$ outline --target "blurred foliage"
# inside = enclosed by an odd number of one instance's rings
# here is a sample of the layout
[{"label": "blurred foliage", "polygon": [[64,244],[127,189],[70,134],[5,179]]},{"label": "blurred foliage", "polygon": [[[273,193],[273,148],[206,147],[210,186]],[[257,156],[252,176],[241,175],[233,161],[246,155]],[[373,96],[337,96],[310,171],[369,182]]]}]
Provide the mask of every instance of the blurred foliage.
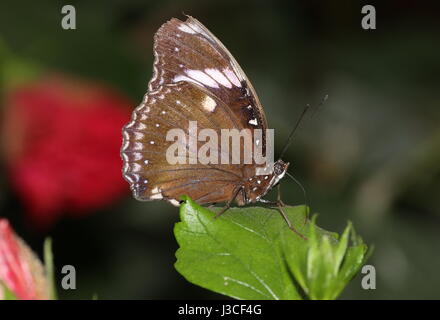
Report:
[{"label": "blurred foliage", "polygon": [[[291,172],[305,185],[313,212],[321,212],[320,225],[329,230],[341,230],[347,220],[352,220],[368,243],[375,243],[376,251],[370,262],[377,268],[377,290],[361,290],[360,278],[355,278],[340,297],[347,299],[427,299],[438,298],[440,285],[438,243],[440,239],[440,188],[438,152],[439,148],[440,99],[438,93],[440,85],[440,27],[437,3],[405,1],[370,1],[377,9],[377,30],[365,31],[360,27],[362,1],[194,1],[154,1],[138,0],[97,2],[74,1],[77,12],[77,30],[66,31],[60,27],[62,2],[9,0],[0,2],[0,45],[17,61],[25,61],[37,69],[52,70],[107,83],[140,102],[151,76],[153,35],[160,25],[172,17],[182,17],[182,12],[192,15],[206,25],[231,51],[254,84],[265,108],[270,128],[276,128],[276,150],[280,150],[294,122],[306,103],[316,104],[327,93],[330,99],[313,118],[306,120],[284,160],[291,162]],[[172,233],[173,225],[178,219],[177,210],[165,203],[140,203],[128,197],[116,205],[99,210],[87,218],[62,220],[49,232],[54,241],[56,275],[59,282],[61,267],[66,264],[75,265],[77,272],[77,290],[59,292],[61,298],[88,298],[97,292],[100,298],[215,298],[220,297],[188,283],[173,268],[177,246]],[[38,251],[46,234],[38,234],[23,218],[23,208],[10,186],[4,169],[0,175],[0,213],[13,221],[18,233]],[[291,205],[302,203],[301,190],[288,180],[282,182],[284,201]],[[2,85],[21,71],[11,65],[6,73],[2,70]]]},{"label": "blurred foliage", "polygon": [[[265,300],[336,299],[348,283],[357,273],[366,260],[367,246],[363,244],[362,239],[357,237],[349,224],[338,241],[336,235],[315,226],[315,218],[311,221],[306,218],[308,208],[304,206],[288,207],[283,208],[291,223],[304,238],[293,232],[275,209],[253,207],[243,208],[232,208],[216,220],[215,213],[194,203],[191,199],[187,198],[180,208],[181,221],[175,225],[174,232],[180,246],[176,254],[177,260],[175,267],[188,281],[219,293],[238,299]],[[353,244],[348,245],[350,232],[352,232]]]},{"label": "blurred foliage", "polygon": [[17,298],[6,286],[1,283],[0,284],[0,292],[2,295],[2,300],[17,300]]},{"label": "blurred foliage", "polygon": [[54,261],[52,249],[52,241],[50,238],[46,238],[44,242],[44,265],[45,273],[47,278],[50,294],[50,299],[56,300],[57,298],[57,285],[55,282],[54,265]]}]

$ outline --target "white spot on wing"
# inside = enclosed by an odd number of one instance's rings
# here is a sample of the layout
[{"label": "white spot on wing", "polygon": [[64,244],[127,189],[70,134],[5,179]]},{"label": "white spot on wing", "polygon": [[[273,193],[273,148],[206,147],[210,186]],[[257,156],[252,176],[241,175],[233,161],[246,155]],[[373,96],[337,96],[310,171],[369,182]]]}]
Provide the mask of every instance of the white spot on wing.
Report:
[{"label": "white spot on wing", "polygon": [[211,35],[204,30],[196,23],[193,23],[192,21],[187,24],[197,33],[199,33],[201,34],[212,41],[215,41],[215,39],[213,39]]},{"label": "white spot on wing", "polygon": [[132,172],[140,172],[142,168],[140,164],[136,163],[133,163],[131,169]]},{"label": "white spot on wing", "polygon": [[215,109],[217,104],[216,104],[215,100],[210,97],[211,96],[206,95],[202,103],[203,108],[207,111],[209,112],[213,112]]},{"label": "white spot on wing", "polygon": [[214,80],[205,73],[199,70],[185,70],[186,74],[191,78],[199,82],[204,85],[215,88],[219,88],[219,87],[216,81]]},{"label": "white spot on wing", "polygon": [[197,24],[190,22],[189,23],[190,27],[191,26],[190,28],[195,30],[196,31],[205,35],[206,35],[206,34],[203,29],[200,28]]},{"label": "white spot on wing", "polygon": [[191,28],[185,24],[180,24],[178,28],[180,30],[186,33],[195,34],[196,32]]},{"label": "white spot on wing", "polygon": [[177,206],[181,205],[180,204],[180,202],[178,200],[174,199],[170,199],[168,200],[172,205]]},{"label": "white spot on wing", "polygon": [[152,194],[150,195],[150,199],[156,199],[158,200],[163,199],[162,193],[160,189],[157,187],[156,187],[152,190]]},{"label": "white spot on wing", "polygon": [[232,85],[230,81],[217,69],[212,68],[208,68],[206,69],[205,70],[205,74],[206,73],[210,76],[216,81],[220,84],[228,88],[232,88]]},{"label": "white spot on wing", "polygon": [[133,145],[133,150],[135,151],[139,151],[143,150],[143,144],[140,142],[134,142]]},{"label": "white spot on wing", "polygon": [[181,75],[177,75],[173,78],[173,82],[176,82],[174,83],[181,81],[191,82],[197,84],[197,85],[201,85],[202,84],[197,81],[193,79],[186,76]]},{"label": "white spot on wing", "polygon": [[147,128],[147,126],[142,122],[138,122],[135,124],[135,128],[138,130],[143,130]]},{"label": "white spot on wing", "polygon": [[133,152],[132,155],[134,161],[138,161],[142,159],[143,155],[142,157],[142,153],[137,152]]},{"label": "white spot on wing", "polygon": [[248,123],[255,126],[258,125],[258,122],[256,118],[249,120]]},{"label": "white spot on wing", "polygon": [[235,86],[240,87],[241,87],[241,84],[239,80],[233,71],[229,68],[225,68],[224,70],[223,68],[223,72],[226,76]]}]

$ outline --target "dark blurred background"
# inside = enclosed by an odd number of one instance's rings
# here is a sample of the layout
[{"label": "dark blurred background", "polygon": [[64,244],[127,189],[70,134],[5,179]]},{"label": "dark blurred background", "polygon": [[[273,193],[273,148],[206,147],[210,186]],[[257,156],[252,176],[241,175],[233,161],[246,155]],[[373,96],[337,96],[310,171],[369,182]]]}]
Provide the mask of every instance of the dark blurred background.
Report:
[{"label": "dark blurred background", "polygon": [[[99,159],[102,144],[84,149],[82,141],[90,142],[94,127],[107,126],[99,116],[82,122],[83,109],[76,106],[78,123],[88,123],[87,127],[78,131],[76,144],[82,157],[77,163],[87,162],[88,174],[76,172],[78,166],[68,161],[78,153],[63,145],[62,137],[76,131],[65,126],[50,131],[53,140],[44,139],[50,152],[41,151],[38,133],[44,137],[45,123],[71,121],[69,115],[49,120],[45,118],[29,129],[37,116],[26,116],[26,111],[14,115],[16,105],[23,103],[43,117],[33,105],[34,98],[27,102],[20,102],[20,88],[28,83],[37,88],[50,75],[75,80],[83,90],[95,90],[94,86],[105,86],[110,93],[123,96],[121,123],[127,122],[130,112],[141,100],[151,76],[153,35],[160,25],[173,17],[184,19],[183,13],[194,16],[209,28],[230,50],[252,81],[266,110],[269,126],[275,129],[276,151],[280,151],[293,124],[306,104],[317,105],[324,95],[329,94],[328,102],[304,122],[284,160],[291,161],[291,171],[306,189],[312,210],[319,213],[318,224],[325,229],[341,232],[350,219],[367,244],[374,244],[375,251],[370,261],[377,269],[377,290],[362,291],[359,277],[355,278],[341,296],[345,299],[440,299],[440,60],[440,30],[439,7],[429,2],[403,1],[372,2],[344,1],[93,1],[16,1],[0,2],[0,47],[2,110],[2,163],[0,177],[0,215],[8,218],[17,232],[40,254],[44,237],[53,237],[55,261],[59,279],[61,265],[70,264],[77,269],[77,291],[59,291],[63,299],[90,299],[95,293],[99,298],[136,299],[219,298],[220,296],[186,282],[174,269],[176,244],[173,234],[173,225],[178,219],[178,210],[166,203],[140,203],[131,198],[127,185],[120,176],[119,141],[120,126],[111,126],[117,133],[111,154],[90,165],[87,151],[94,149],[89,158]],[[361,9],[364,4],[374,4],[377,12],[377,30],[361,29]],[[303,203],[302,192],[293,182],[287,180],[282,183],[284,201],[291,205]],[[76,7],[76,30],[63,30],[61,9],[66,3]],[[104,192],[112,182],[97,183],[101,176],[94,176],[95,171],[122,181],[123,189]],[[64,91],[47,84],[50,97]],[[41,166],[26,170],[41,162],[47,173],[35,176]],[[104,190],[100,196],[103,200],[96,202],[95,190]],[[115,162],[115,167],[104,164],[108,158]],[[75,104],[75,94],[71,94],[67,102]],[[55,190],[44,189],[55,182]],[[57,204],[52,203],[55,197],[61,198]],[[75,181],[77,174],[86,177]]]}]

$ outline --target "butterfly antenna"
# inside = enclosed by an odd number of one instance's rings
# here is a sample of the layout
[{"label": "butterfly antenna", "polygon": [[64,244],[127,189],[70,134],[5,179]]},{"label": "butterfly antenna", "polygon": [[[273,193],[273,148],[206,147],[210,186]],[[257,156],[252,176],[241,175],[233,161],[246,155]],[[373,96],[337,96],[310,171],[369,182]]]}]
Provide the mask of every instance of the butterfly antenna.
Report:
[{"label": "butterfly antenna", "polygon": [[304,210],[305,208],[304,217],[304,226],[307,222],[307,220],[309,217],[310,208],[307,200],[307,196],[306,189],[304,189],[303,185],[297,180],[296,180],[294,176],[293,176],[288,172],[286,171],[287,176],[291,179],[300,187],[303,192],[304,200]]},{"label": "butterfly antenna", "polygon": [[299,181],[292,175],[288,172],[286,170],[286,174],[300,187],[303,193],[305,205],[308,206],[307,196],[306,191],[305,189]]},{"label": "butterfly antenna", "polygon": [[[307,104],[304,108],[294,127],[291,131],[287,139],[285,144],[279,157],[280,159],[284,155],[288,148],[295,134],[308,110],[311,108],[311,104]],[[319,104],[316,109],[317,109],[325,103],[328,98],[328,95],[325,95]]]}]

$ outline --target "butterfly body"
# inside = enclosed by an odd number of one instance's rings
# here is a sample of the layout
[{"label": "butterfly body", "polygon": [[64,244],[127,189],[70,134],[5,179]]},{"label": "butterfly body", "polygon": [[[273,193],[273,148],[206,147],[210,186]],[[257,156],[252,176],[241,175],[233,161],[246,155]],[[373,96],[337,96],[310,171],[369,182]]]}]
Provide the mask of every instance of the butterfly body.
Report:
[{"label": "butterfly body", "polygon": [[243,182],[241,186],[241,193],[238,194],[236,200],[237,204],[240,206],[248,204],[255,203],[262,200],[262,199],[284,176],[289,164],[279,159],[274,165],[274,169],[271,174],[263,175],[256,175],[245,177]]},{"label": "butterfly body", "polygon": [[[201,137],[192,131],[192,124],[197,123],[198,134],[207,130],[220,136],[225,129],[239,131],[250,130],[251,138],[266,153],[268,148],[266,135],[267,123],[263,109],[254,89],[239,65],[221,42],[196,19],[190,17],[184,22],[173,18],[161,27],[155,35],[154,50],[155,57],[153,75],[148,86],[148,91],[140,105],[135,109],[131,121],[123,128],[123,143],[121,155],[124,162],[123,175],[129,183],[136,199],[146,201],[164,199],[177,206],[182,195],[187,195],[200,204],[236,202],[239,206],[262,201],[262,197],[282,179],[289,164],[279,160],[273,164],[273,170],[265,174],[257,174],[258,165],[254,161],[250,163],[224,163],[220,161],[212,163],[200,163],[197,159],[207,140],[196,141],[191,145],[191,138]],[[184,156],[172,162],[166,157],[172,143],[168,138],[169,133],[176,128],[186,133],[185,139],[176,147],[184,151]],[[263,131],[261,139],[257,139],[254,133],[256,128]],[[216,160],[220,159],[225,152],[219,148]],[[242,146],[239,150],[243,157],[247,152]],[[207,155],[214,156],[211,150]]]}]

